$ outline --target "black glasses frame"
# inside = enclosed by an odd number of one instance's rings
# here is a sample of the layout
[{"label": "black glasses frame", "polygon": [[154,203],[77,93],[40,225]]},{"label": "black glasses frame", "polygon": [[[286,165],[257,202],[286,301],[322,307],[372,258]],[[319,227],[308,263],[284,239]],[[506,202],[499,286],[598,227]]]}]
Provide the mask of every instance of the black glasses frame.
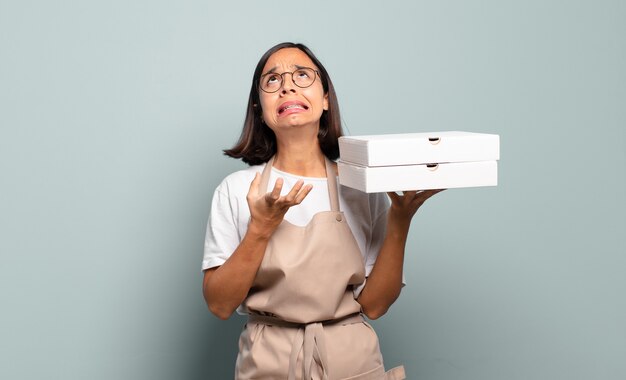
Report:
[{"label": "black glasses frame", "polygon": [[[278,73],[270,72],[263,75],[259,78],[258,86],[261,91],[268,93],[274,93],[280,90],[283,85],[284,81],[284,74],[290,74],[292,78],[292,83],[296,86],[300,88],[308,88],[314,83],[318,76],[321,78],[319,71],[315,69],[308,67],[302,67],[290,72],[285,72],[278,74],[281,78],[280,84],[275,91],[268,91],[264,89],[262,85],[263,79],[269,75],[275,75]],[[304,69],[312,70],[315,74],[315,76],[310,84],[306,86],[301,86],[296,83],[293,79],[294,73]]]}]

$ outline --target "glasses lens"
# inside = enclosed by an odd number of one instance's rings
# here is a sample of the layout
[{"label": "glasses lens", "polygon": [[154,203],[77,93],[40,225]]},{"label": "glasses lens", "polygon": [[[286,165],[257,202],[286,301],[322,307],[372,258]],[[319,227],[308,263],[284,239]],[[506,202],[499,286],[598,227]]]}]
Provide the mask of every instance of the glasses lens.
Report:
[{"label": "glasses lens", "polygon": [[280,74],[274,73],[269,73],[261,77],[261,89],[267,92],[273,92],[277,91],[280,87],[282,82],[282,78]]},{"label": "glasses lens", "polygon": [[282,83],[285,74],[291,74],[292,80],[295,85],[302,88],[310,87],[316,79],[316,71],[310,68],[301,68],[303,69],[298,69],[291,73],[287,72],[282,74],[274,73],[269,73],[262,76],[260,82],[260,86],[263,91],[271,93],[279,90],[282,85]]},{"label": "glasses lens", "polygon": [[292,77],[295,84],[300,87],[309,87],[314,82],[315,78],[315,70],[308,68],[299,69],[294,71]]}]

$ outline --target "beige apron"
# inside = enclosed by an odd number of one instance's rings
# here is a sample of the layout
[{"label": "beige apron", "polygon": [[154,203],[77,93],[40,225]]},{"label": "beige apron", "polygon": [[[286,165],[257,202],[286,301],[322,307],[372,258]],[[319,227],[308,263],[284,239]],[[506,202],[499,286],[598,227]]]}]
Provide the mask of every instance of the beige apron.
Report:
[{"label": "beige apron", "polygon": [[[300,227],[283,220],[270,239],[261,265],[248,295],[243,305],[251,314],[239,341],[239,353],[236,366],[236,379],[289,380],[392,380],[405,378],[403,366],[385,372],[376,333],[360,314],[360,304],[354,299],[353,288],[365,280],[363,259],[356,241],[339,207],[337,186],[330,161],[326,158],[326,169],[331,211],[316,213],[307,226]],[[259,196],[267,191],[273,159],[269,160],[263,172],[259,189]]]}]

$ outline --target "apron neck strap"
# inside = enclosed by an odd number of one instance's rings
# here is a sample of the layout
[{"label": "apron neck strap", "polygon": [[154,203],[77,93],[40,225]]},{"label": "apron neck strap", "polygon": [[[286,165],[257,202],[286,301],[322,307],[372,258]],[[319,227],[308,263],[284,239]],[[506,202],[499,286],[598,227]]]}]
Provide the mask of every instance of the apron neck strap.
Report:
[{"label": "apron neck strap", "polygon": [[326,169],[327,181],[330,203],[331,207],[331,211],[338,212],[340,211],[336,177],[333,168],[331,161],[325,156]]},{"label": "apron neck strap", "polygon": [[[331,211],[339,212],[339,202],[336,178],[333,168],[332,163],[326,156],[325,158],[326,172],[329,197],[331,207]],[[268,188],[271,169],[273,165],[274,157],[272,157],[267,163],[261,175],[261,181],[259,187],[258,195],[261,196],[268,192]]]}]

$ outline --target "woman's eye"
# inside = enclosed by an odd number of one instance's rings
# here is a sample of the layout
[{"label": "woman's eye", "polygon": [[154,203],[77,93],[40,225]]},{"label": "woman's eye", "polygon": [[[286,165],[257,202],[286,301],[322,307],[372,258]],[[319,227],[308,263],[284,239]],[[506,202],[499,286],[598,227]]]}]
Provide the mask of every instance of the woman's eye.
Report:
[{"label": "woman's eye", "polygon": [[296,76],[300,78],[308,78],[309,76],[307,72],[303,70],[300,70],[296,72]]},{"label": "woman's eye", "polygon": [[269,85],[270,84],[274,84],[279,82],[280,80],[278,75],[268,75],[266,78],[265,83]]}]

